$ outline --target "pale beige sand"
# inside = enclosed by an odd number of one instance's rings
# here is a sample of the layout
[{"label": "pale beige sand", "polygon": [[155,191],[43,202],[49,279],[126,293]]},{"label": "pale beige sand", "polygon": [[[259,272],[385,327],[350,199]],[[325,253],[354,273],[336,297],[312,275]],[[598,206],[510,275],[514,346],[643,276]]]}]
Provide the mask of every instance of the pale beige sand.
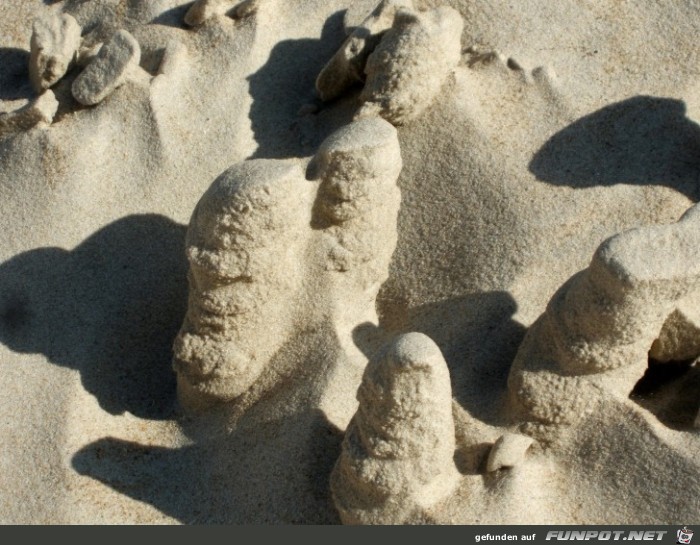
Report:
[{"label": "pale beige sand", "polygon": [[[450,372],[458,476],[410,521],[477,523],[700,523],[699,434],[693,423],[700,404],[700,368],[673,363],[649,372],[634,401],[625,392],[645,371],[646,357],[633,361],[635,376],[573,381],[572,400],[586,400],[591,387],[605,392],[582,421],[553,435],[523,421],[508,390],[508,374],[522,340],[560,286],[589,265],[596,249],[612,235],[631,228],[674,223],[700,196],[700,73],[700,6],[676,2],[447,0],[413,1],[417,9],[451,5],[464,19],[461,60],[420,115],[397,128],[402,158],[396,247],[374,308],[365,308],[340,283],[316,292],[302,328],[277,351],[273,364],[240,400],[201,415],[185,412],[177,403],[171,348],[187,310],[186,227],[195,206],[217,175],[247,158],[294,159],[303,166],[327,136],[353,119],[359,86],[333,103],[321,104],[314,91],[315,78],[346,38],[343,22],[356,27],[377,3],[373,0],[259,0],[238,19],[219,14],[193,29],[183,24],[190,3],[177,0],[6,1],[0,2],[0,112],[13,112],[35,98],[28,69],[32,22],[39,14],[62,9],[73,14],[92,47],[124,28],[139,42],[141,63],[130,67],[125,82],[94,108],[81,106],[70,95],[78,66],[52,88],[60,104],[52,124],[0,135],[0,511],[0,522],[53,523],[340,522],[328,485],[354,405],[362,367],[338,373],[330,362],[366,362],[394,334],[420,330],[439,346]],[[485,471],[492,445],[507,432],[527,432],[537,440],[526,453],[504,451],[491,459],[516,465],[493,474]],[[683,250],[676,258],[681,277],[699,259],[697,252]],[[523,348],[549,346],[535,327]],[[544,349],[536,348],[525,364],[535,366]],[[377,233],[377,240],[393,245],[389,231]],[[639,262],[656,258],[639,249]],[[689,489],[679,497],[679,482]]]}]

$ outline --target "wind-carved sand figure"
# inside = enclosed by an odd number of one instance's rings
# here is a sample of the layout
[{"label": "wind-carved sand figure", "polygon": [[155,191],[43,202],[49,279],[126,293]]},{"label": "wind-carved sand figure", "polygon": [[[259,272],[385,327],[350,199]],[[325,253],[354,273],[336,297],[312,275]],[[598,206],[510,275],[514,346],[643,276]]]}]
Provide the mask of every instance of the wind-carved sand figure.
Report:
[{"label": "wind-carved sand figure", "polygon": [[89,62],[83,71],[74,81],[72,87],[72,94],[76,101],[87,106],[93,106],[99,103],[127,81],[131,70],[139,70],[139,64],[141,57],[141,50],[139,44],[133,36],[126,30],[118,30],[108,42],[101,47],[97,53]]},{"label": "wind-carved sand figure", "polygon": [[397,221],[401,198],[400,191],[396,183],[402,167],[401,154],[396,129],[384,120],[376,118],[356,121],[338,130],[323,142],[313,160],[317,178],[320,182],[313,213],[314,247],[321,260],[320,265],[327,272],[319,277],[313,291],[322,298],[318,303],[324,310],[324,319],[329,320],[345,359],[330,367],[328,382],[321,404],[328,417],[344,427],[354,411],[354,394],[366,363],[366,356],[359,351],[353,336],[354,329],[360,324],[378,323],[374,302],[382,284],[388,277],[390,260],[397,242]]},{"label": "wind-carved sand figure", "polygon": [[75,19],[69,14],[63,13],[37,19],[33,25],[33,31],[30,44],[30,61],[29,68],[30,78],[35,90],[40,93],[55,85],[68,71],[76,60],[78,50],[81,44],[81,28]]},{"label": "wind-carved sand figure", "polygon": [[[219,177],[201,199],[192,217],[187,236],[190,294],[187,314],[175,344],[174,367],[178,375],[179,395],[184,406],[196,409],[216,401],[231,401],[242,395],[259,378],[283,344],[315,323],[329,323],[342,353],[358,353],[328,368],[327,388],[348,388],[354,392],[366,360],[352,343],[352,331],[357,325],[376,318],[374,302],[379,287],[388,275],[389,262],[396,242],[396,226],[400,197],[396,183],[401,167],[400,151],[395,128],[379,118],[356,121],[332,134],[322,145],[314,161],[317,179],[306,180],[303,160],[255,160],[237,164]],[[339,408],[350,413],[337,418],[348,421],[354,409]]]},{"label": "wind-carved sand figure", "polygon": [[446,363],[437,345],[428,337],[420,333],[409,333],[399,337],[385,352],[369,363],[357,394],[359,407],[346,432],[340,457],[331,475],[331,492],[344,524],[395,524],[421,520],[427,510],[449,495],[458,483],[459,474],[454,464],[455,439],[450,378]]},{"label": "wind-carved sand figure", "polygon": [[235,165],[216,180],[198,203],[191,220],[186,239],[190,286],[188,312],[175,345],[175,367],[181,399],[186,406],[197,401],[197,396],[204,399],[232,400],[245,392],[258,377],[281,344],[289,337],[297,319],[295,314],[303,280],[302,261],[308,241],[306,230],[310,222],[309,195],[300,166],[293,161],[256,160]]},{"label": "wind-carved sand figure", "polygon": [[354,83],[365,82],[359,98],[362,104],[356,117],[379,115],[395,125],[402,125],[418,117],[435,99],[452,71],[461,60],[461,37],[463,22],[459,13],[452,8],[444,6],[423,12],[413,10],[408,2],[384,0],[352,34],[320,73],[316,82],[317,91],[322,100],[331,100],[339,96]]},{"label": "wind-carved sand figure", "polygon": [[364,83],[366,79],[365,68],[369,56],[380,42],[383,36],[392,26],[397,10],[401,8],[412,9],[412,0],[383,0],[360,25],[353,30],[347,39],[318,75],[316,82],[317,91],[322,101],[329,101],[339,97],[352,86],[359,83]]},{"label": "wind-carved sand figure", "polygon": [[687,344],[682,341],[686,332],[691,331],[698,325],[684,318],[678,307],[685,304],[688,297],[696,297],[700,287],[700,261],[697,250],[700,240],[700,205],[695,205],[675,224],[634,229],[611,237],[598,248],[589,267],[573,277],[555,294],[546,311],[530,329],[519,350],[511,370],[509,386],[513,402],[524,419],[549,425],[571,424],[595,410],[595,406],[610,396],[625,400],[646,370],[650,346],[663,346],[669,360],[679,353],[685,358],[698,356],[697,341],[689,334]]}]

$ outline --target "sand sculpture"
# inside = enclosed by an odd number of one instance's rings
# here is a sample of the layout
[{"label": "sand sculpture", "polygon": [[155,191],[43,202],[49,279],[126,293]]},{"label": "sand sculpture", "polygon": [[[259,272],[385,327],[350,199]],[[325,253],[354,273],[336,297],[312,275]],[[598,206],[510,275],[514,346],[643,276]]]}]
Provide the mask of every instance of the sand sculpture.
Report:
[{"label": "sand sculpture", "polygon": [[356,82],[365,82],[359,98],[362,104],[357,116],[380,115],[395,125],[401,125],[417,117],[432,103],[452,70],[461,60],[461,37],[463,22],[457,10],[445,6],[422,12],[413,10],[410,3],[393,0],[383,0],[351,35],[320,73],[316,81],[316,87],[321,99],[327,101],[338,97]]},{"label": "sand sculpture", "polygon": [[[345,524],[383,524],[499,520],[542,482],[556,489],[560,474],[584,474],[597,464],[610,463],[617,479],[615,445],[650,448],[622,472],[639,484],[653,472],[657,491],[679,474],[696,489],[699,413],[668,422],[636,399],[641,378],[664,365],[690,377],[673,391],[692,390],[700,349],[700,205],[694,205],[674,224],[654,224],[634,218],[635,227],[604,238],[589,265],[562,285],[539,318],[530,325],[503,377],[502,398],[494,396],[495,413],[464,410],[452,383],[473,363],[454,357],[426,333],[384,330],[376,308],[382,284],[394,273],[392,256],[400,238],[402,143],[415,152],[418,119],[446,120],[451,108],[472,112],[492,105],[452,101],[451,88],[479,83],[477,70],[496,72],[523,95],[545,87],[544,97],[564,112],[568,108],[544,67],[528,73],[518,61],[473,47],[465,50],[472,62],[462,63],[465,22],[456,8],[408,0],[384,0],[346,12],[347,39],[315,77],[315,93],[325,105],[302,108],[319,127],[336,103],[349,98],[353,108],[308,157],[252,158],[234,163],[215,179],[193,209],[185,239],[189,289],[186,313],[173,347],[178,402],[187,419],[203,422],[218,410],[241,409],[213,435],[227,434],[243,420],[246,432],[275,418],[295,420],[304,411],[316,411],[343,438],[321,487]],[[190,93],[187,79],[199,69],[201,40],[208,48],[227,32],[248,32],[265,6],[262,1],[198,0],[188,7],[166,0],[157,4],[130,0],[123,14],[110,5],[69,2],[33,24],[27,70],[35,95],[0,117],[0,138],[13,145],[17,134],[48,131],[60,109],[95,112],[121,85],[147,82],[149,107],[170,101],[175,92]],[[530,513],[519,513],[525,523],[560,507],[563,520],[609,521],[607,510],[585,511],[558,489]],[[649,508],[644,521],[668,521],[668,513],[700,516],[699,494],[687,501]],[[173,8],[184,26],[169,34],[161,29],[151,37],[138,30]],[[601,448],[595,441],[620,419],[626,428]],[[3,324],[29,319],[13,307],[0,315]],[[411,158],[410,176],[435,167]],[[462,229],[467,240],[489,221]],[[488,167],[493,169],[492,144],[487,145]],[[369,342],[361,336],[368,328],[376,338]],[[663,193],[648,192],[649,203]],[[431,261],[419,252],[416,261]]]},{"label": "sand sculpture", "polygon": [[419,333],[410,333],[398,337],[386,350],[368,365],[358,392],[359,408],[346,430],[342,452],[331,477],[331,490],[342,520],[345,524],[402,523],[420,518],[423,510],[445,498],[455,488],[459,475],[454,465],[455,435],[452,414],[452,399],[449,372],[439,349],[429,337]]},{"label": "sand sculpture", "polygon": [[[674,225],[636,228],[608,239],[598,248],[589,267],[568,281],[551,300],[545,314],[532,326],[519,350],[511,371],[509,382],[514,401],[523,411],[525,417],[547,424],[571,424],[586,414],[608,394],[626,400],[646,369],[649,350],[657,343],[669,346],[672,331],[693,331],[694,324],[676,310],[678,303],[700,290],[700,264],[695,257],[700,217],[700,208],[696,204]],[[675,352],[687,359],[695,342],[681,343],[683,351],[668,349],[667,356],[673,356]]]},{"label": "sand sculpture", "polygon": [[35,20],[31,42],[31,53],[29,70],[31,80],[37,92],[41,92],[53,86],[64,76],[75,60],[80,43],[81,30],[76,20],[70,14],[62,14],[58,16]]},{"label": "sand sculpture", "polygon": [[[313,161],[318,181],[309,182],[299,160],[253,160],[234,166],[216,180],[199,202],[190,223],[187,242],[190,271],[190,296],[187,316],[175,346],[175,363],[182,403],[189,405],[215,400],[234,400],[251,387],[283,343],[317,317],[310,315],[307,308],[330,303],[323,316],[331,321],[341,343],[352,344],[351,330],[373,313],[374,298],[386,274],[395,238],[400,195],[395,183],[402,165],[395,128],[379,118],[356,121],[331,135],[323,144]],[[343,305],[343,298],[352,297],[359,316]]]}]

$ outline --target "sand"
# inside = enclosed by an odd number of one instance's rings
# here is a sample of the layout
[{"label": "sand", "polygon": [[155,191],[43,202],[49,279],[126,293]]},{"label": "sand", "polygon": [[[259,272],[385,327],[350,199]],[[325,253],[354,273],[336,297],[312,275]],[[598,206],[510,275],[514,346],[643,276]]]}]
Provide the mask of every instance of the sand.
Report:
[{"label": "sand", "polygon": [[697,250],[700,153],[699,7],[691,3],[645,1],[388,1],[378,12],[376,0],[211,1],[153,0],[6,0],[0,8],[0,117],[0,523],[517,523],[700,524],[700,366],[700,255]]}]

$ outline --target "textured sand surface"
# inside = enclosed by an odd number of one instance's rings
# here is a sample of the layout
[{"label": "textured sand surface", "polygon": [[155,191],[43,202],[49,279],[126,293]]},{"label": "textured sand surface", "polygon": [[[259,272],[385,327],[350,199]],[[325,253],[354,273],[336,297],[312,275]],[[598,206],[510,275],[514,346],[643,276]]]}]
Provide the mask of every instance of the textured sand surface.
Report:
[{"label": "textured sand surface", "polygon": [[[700,523],[700,306],[698,201],[700,194],[700,5],[691,2],[443,0],[395,1],[393,24],[370,19],[377,0],[198,0],[3,0],[0,11],[0,523],[392,522],[483,523]],[[222,389],[200,382],[218,356],[229,373]],[[222,341],[200,358],[188,333]],[[252,317],[232,317],[231,302],[251,305]],[[198,275],[192,264],[207,263],[215,280]],[[263,211],[250,219],[242,200],[248,199]],[[70,20],[68,13],[83,31],[78,49]],[[365,39],[367,28],[384,36]]]}]

